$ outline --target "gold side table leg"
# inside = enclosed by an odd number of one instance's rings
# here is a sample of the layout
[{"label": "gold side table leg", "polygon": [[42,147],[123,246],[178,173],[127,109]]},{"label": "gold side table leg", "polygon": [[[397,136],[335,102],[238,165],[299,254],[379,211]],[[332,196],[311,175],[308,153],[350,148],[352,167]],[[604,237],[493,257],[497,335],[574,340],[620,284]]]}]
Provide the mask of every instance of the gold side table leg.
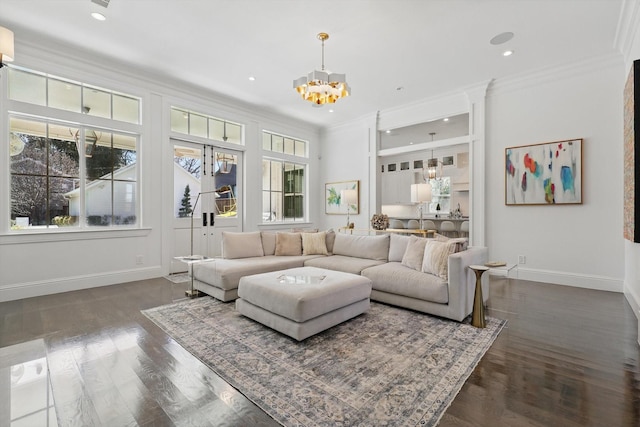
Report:
[{"label": "gold side table leg", "polygon": [[489,269],[484,266],[469,266],[474,271],[476,278],[474,299],[472,315],[472,326],[480,328],[486,328],[486,323],[484,306],[482,290],[482,283],[481,278],[483,273]]}]

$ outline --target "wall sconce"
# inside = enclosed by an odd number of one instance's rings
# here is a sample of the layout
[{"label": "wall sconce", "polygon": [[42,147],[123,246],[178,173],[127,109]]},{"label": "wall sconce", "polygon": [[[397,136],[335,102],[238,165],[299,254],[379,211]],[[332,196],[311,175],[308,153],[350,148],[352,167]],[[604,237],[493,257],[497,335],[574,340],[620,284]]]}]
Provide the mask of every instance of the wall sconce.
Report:
[{"label": "wall sconce", "polygon": [[0,69],[5,65],[4,62],[13,62],[14,58],[14,33],[10,30],[4,27],[0,27]]}]

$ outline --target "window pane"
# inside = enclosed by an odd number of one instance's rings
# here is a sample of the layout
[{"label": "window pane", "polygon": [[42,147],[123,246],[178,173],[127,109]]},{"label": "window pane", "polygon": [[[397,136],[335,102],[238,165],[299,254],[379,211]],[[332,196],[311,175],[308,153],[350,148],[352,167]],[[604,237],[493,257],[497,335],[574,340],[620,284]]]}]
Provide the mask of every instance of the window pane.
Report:
[{"label": "window pane", "polygon": [[78,128],[68,128],[69,136],[62,139],[58,139],[53,131],[57,128],[51,124],[49,127],[50,138],[48,140],[48,159],[49,175],[58,176],[62,176],[79,179],[79,156],[77,146],[75,140],[71,134],[77,134]]},{"label": "window pane", "polygon": [[282,208],[282,193],[280,192],[275,192],[271,193],[271,204],[272,210],[275,214],[275,220],[273,221],[282,221],[283,219]]},{"label": "window pane", "polygon": [[70,213],[70,204],[72,192],[75,190],[78,183],[78,179],[70,178],[49,178],[49,209],[50,225],[54,227],[74,227],[79,225],[77,220],[78,218],[77,214],[72,216]]},{"label": "window pane", "polygon": [[271,205],[271,193],[268,191],[263,191],[262,196],[263,215],[262,218],[263,222],[270,222],[275,221],[275,209]]},{"label": "window pane", "polygon": [[207,138],[208,133],[207,132],[207,119],[206,117],[190,113],[189,116],[189,134],[195,136]]},{"label": "window pane", "polygon": [[209,139],[212,139],[220,141],[224,141],[225,131],[224,126],[224,122],[220,120],[209,118],[209,136],[208,134]]},{"label": "window pane", "polygon": [[271,172],[270,187],[272,191],[283,191],[282,184],[282,162],[271,161]]},{"label": "window pane", "polygon": [[[201,185],[200,179],[201,173],[201,161],[202,155],[200,149],[180,146],[174,146],[174,213],[176,217],[190,217],[195,199],[200,191]],[[195,218],[200,215],[194,214]]]},{"label": "window pane", "polygon": [[262,163],[262,189],[265,190],[270,190],[271,187],[270,182],[270,174],[271,166],[270,164],[271,162],[267,160],[263,160]]},{"label": "window pane", "polygon": [[14,100],[43,106],[46,105],[46,77],[40,75],[24,72],[13,68],[9,68],[9,97]]},{"label": "window pane", "polygon": [[295,155],[301,157],[306,157],[306,146],[305,142],[296,140],[295,143]]},{"label": "window pane", "polygon": [[85,132],[85,151],[86,171],[88,182],[99,178],[106,179],[111,179],[111,172],[121,166],[120,162],[115,165],[111,147],[112,135],[113,134],[99,130],[87,129]]},{"label": "window pane", "polygon": [[108,180],[96,180],[91,182],[87,181],[85,188],[85,204],[87,223],[88,226],[107,226],[111,224],[112,208],[112,181]]},{"label": "window pane", "polygon": [[46,225],[47,183],[46,177],[40,176],[30,176],[12,175],[11,178],[11,229],[18,229],[25,228],[31,225]]},{"label": "window pane", "polygon": [[188,113],[184,111],[171,108],[171,130],[177,132],[183,133],[184,134],[188,134]]},{"label": "window pane", "polygon": [[139,124],[140,99],[138,99],[115,94],[113,94],[113,119],[123,121],[129,123]]},{"label": "window pane", "polygon": [[280,153],[284,153],[284,141],[283,143],[284,138],[282,136],[276,135],[272,135],[272,151]]},{"label": "window pane", "polygon": [[[12,173],[46,175],[46,124],[38,122],[12,118],[10,120],[10,142],[9,146],[10,154],[10,169]],[[20,198],[21,194],[12,194],[12,198],[16,197]]]},{"label": "window pane", "polygon": [[96,88],[85,86],[83,89],[83,111],[88,115],[106,118],[111,118],[111,94]]},{"label": "window pane", "polygon": [[284,152],[285,154],[294,155],[294,140],[289,138],[284,138]]},{"label": "window pane", "polygon": [[262,133],[263,145],[263,150],[271,151],[271,134],[264,132]]},{"label": "window pane", "polygon": [[136,188],[135,184],[132,182],[114,181],[114,193],[113,197],[114,203],[113,220],[113,224],[118,225],[136,225],[136,196],[135,192]]},{"label": "window pane", "polygon": [[239,144],[242,144],[242,126],[235,124],[227,122],[226,124],[226,128],[227,142]]},{"label": "window pane", "polygon": [[76,112],[81,112],[81,86],[76,84],[50,78],[48,84],[48,105],[53,108]]}]

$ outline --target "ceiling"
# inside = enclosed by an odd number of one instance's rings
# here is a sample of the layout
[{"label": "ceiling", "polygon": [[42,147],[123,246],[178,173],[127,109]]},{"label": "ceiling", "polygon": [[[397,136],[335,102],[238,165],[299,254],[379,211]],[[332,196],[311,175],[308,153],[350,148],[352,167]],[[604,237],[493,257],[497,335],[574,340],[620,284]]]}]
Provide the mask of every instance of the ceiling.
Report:
[{"label": "ceiling", "polygon": [[[111,0],[105,12],[106,22],[95,21],[89,14],[93,4],[88,0],[1,0],[0,5],[0,25],[14,30],[16,40],[15,64],[20,65],[20,43],[37,45],[54,50],[63,44],[81,54],[83,50],[99,52],[98,61],[112,57],[132,71],[175,82],[182,81],[322,127],[331,126],[497,78],[530,72],[537,69],[566,64],[616,52],[616,36],[623,0],[323,0]],[[329,71],[345,74],[353,94],[333,105],[315,108],[294,91],[291,81],[321,66],[321,44],[315,35],[326,31],[330,36],[325,45],[325,65]],[[491,45],[490,38],[507,31],[515,33],[513,39],[502,45]],[[511,57],[503,57],[502,52],[507,49],[515,50]]]}]

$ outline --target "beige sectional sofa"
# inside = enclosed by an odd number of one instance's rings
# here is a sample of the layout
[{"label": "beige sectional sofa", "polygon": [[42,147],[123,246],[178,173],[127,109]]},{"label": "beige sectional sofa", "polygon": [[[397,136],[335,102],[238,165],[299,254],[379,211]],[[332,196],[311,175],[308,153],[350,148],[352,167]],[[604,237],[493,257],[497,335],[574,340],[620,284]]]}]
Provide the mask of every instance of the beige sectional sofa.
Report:
[{"label": "beige sectional sofa", "polygon": [[[472,312],[474,292],[475,276],[468,266],[487,262],[488,250],[484,247],[466,247],[460,239],[443,241],[398,235],[357,236],[330,232],[300,233],[247,232],[241,233],[223,232],[222,245],[223,257],[214,261],[193,264],[194,288],[223,301],[230,301],[238,298],[238,285],[241,277],[298,267],[308,266],[361,275],[370,279],[372,283],[371,299],[455,320],[461,321]],[[485,302],[489,295],[488,278],[483,275],[483,294]]]}]

